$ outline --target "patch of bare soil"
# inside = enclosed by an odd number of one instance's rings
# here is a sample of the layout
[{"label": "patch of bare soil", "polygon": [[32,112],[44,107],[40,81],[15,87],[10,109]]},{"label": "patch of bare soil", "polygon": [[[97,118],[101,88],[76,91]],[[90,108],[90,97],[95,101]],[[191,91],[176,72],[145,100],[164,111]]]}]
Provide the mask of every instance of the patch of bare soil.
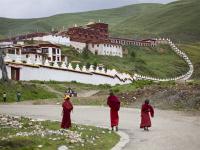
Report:
[{"label": "patch of bare soil", "polygon": [[146,99],[150,99],[152,105],[159,108],[164,109],[177,109],[196,110],[200,110],[200,85],[193,85],[175,84],[177,85],[165,86],[155,85],[141,89],[125,93],[122,93],[118,94],[122,102],[122,104],[127,106],[134,107],[140,107],[144,100]]}]

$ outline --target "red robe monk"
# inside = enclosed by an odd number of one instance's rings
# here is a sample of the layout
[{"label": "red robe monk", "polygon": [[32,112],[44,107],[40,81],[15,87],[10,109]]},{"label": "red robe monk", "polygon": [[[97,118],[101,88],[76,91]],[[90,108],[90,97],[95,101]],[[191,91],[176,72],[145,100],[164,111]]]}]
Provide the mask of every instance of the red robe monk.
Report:
[{"label": "red robe monk", "polygon": [[70,100],[70,96],[66,95],[64,99],[65,100],[62,105],[63,109],[62,113],[63,115],[61,126],[61,128],[66,129],[66,128],[70,128],[71,126],[71,119],[70,114],[73,109],[73,106]]},{"label": "red robe monk", "polygon": [[119,117],[118,112],[120,108],[120,102],[118,98],[119,97],[117,97],[112,93],[114,92],[110,92],[110,95],[107,100],[107,104],[110,108],[110,113],[111,125],[112,131],[114,127],[116,127],[116,131],[118,131],[118,129]]},{"label": "red robe monk", "polygon": [[153,116],[154,118],[154,111],[153,107],[149,104],[149,100],[145,100],[145,102],[142,106],[141,111],[141,121],[140,128],[144,128],[144,130],[148,131],[148,128],[151,127],[151,123],[150,114],[152,118]]}]

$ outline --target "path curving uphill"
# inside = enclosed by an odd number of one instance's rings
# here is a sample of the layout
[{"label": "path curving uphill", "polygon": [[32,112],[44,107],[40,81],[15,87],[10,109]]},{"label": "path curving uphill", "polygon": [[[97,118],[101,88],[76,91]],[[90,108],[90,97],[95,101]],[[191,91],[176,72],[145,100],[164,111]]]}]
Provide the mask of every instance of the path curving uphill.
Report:
[{"label": "path curving uphill", "polygon": [[[139,128],[140,116],[140,110],[138,109],[121,108],[120,113],[120,130],[128,134],[130,138],[129,143],[122,149],[127,150],[189,150],[199,150],[200,144],[199,140],[200,134],[200,116],[189,116],[181,112],[159,110],[155,110],[155,118],[152,119],[153,125],[149,132],[145,132]],[[3,113],[13,115],[20,115],[35,118],[54,120],[61,120],[61,107],[57,105],[17,105],[11,104],[9,105],[0,105],[0,113]],[[75,106],[74,110],[72,114],[73,122],[81,124],[99,126],[105,126],[109,127],[109,109],[105,107],[101,107],[97,106],[93,107],[89,106]]]},{"label": "path curving uphill", "polygon": [[158,41],[161,43],[165,43],[169,44],[173,51],[183,59],[187,63],[189,68],[188,72],[186,72],[186,73],[182,75],[177,77],[169,78],[162,79],[153,77],[145,76],[137,74],[134,74],[133,78],[136,80],[145,80],[160,81],[160,82],[165,81],[185,81],[191,78],[192,75],[194,71],[194,68],[192,63],[188,56],[182,51],[177,47],[176,46],[170,39],[159,39]]}]

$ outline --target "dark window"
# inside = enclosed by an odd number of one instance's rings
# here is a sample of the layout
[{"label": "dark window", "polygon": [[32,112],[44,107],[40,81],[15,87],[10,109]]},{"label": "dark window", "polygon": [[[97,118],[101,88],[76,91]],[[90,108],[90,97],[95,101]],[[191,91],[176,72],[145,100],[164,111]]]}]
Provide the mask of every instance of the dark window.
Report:
[{"label": "dark window", "polygon": [[48,53],[48,48],[42,48],[42,53]]},{"label": "dark window", "polygon": [[53,61],[56,61],[56,56],[53,56]]},{"label": "dark window", "polygon": [[52,50],[53,55],[54,54],[56,54],[56,49],[54,47]]},{"label": "dark window", "polygon": [[20,50],[17,48],[16,50],[16,54],[19,55],[20,54]]}]

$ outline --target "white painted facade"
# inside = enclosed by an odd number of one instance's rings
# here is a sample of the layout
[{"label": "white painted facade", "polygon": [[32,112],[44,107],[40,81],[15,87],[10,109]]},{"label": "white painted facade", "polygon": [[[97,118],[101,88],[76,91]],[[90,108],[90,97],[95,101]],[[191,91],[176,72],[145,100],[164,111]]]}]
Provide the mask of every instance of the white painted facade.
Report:
[{"label": "white painted facade", "polygon": [[90,44],[92,43],[88,44],[88,49],[94,54],[101,55],[116,56],[123,57],[123,53],[122,55],[123,50],[121,45],[113,44]]},{"label": "white painted facade", "polygon": [[30,54],[32,53],[28,54],[21,55],[13,54],[7,54],[8,57],[16,62],[18,61],[22,62],[26,62],[27,64],[28,58],[31,60],[28,60],[32,63],[37,61],[38,58],[41,63],[43,62],[41,61],[44,61],[42,57],[42,55],[36,54]]},{"label": "white painted facade", "polygon": [[11,47],[13,44],[13,42],[0,42],[0,47]]},{"label": "white painted facade", "polygon": [[[7,57],[8,57],[12,60],[16,61],[18,60],[27,62],[28,57],[29,58],[31,62],[40,61],[40,63],[45,63],[43,62],[47,59],[51,62],[60,62],[62,61],[61,54],[61,49],[57,47],[42,46],[36,50],[36,53],[32,53],[30,52],[26,53],[22,53],[22,51],[23,47],[13,47],[13,53],[11,53],[7,52]],[[65,61],[67,61],[66,55],[65,57]]]},{"label": "white painted facade", "polygon": [[79,53],[83,53],[81,52],[85,49],[83,48],[86,48],[86,43],[78,42],[74,41],[70,41],[70,46],[74,47]]},{"label": "white painted facade", "polygon": [[30,65],[21,63],[10,63],[6,62],[8,63],[7,68],[9,78],[11,79],[11,67],[15,67],[20,69],[20,75],[19,80],[26,81],[36,80],[43,81],[60,81],[65,82],[65,81],[69,82],[74,81],[87,84],[99,85],[100,84],[108,84],[112,85],[121,84],[127,84],[132,82],[132,78],[128,75],[122,77],[119,72],[118,74],[116,71],[110,71],[109,73],[103,72],[102,73],[98,72],[98,74],[94,69],[94,72],[90,72],[89,70],[85,71],[82,70],[84,69],[69,69],[57,66],[52,66],[34,65]]},{"label": "white painted facade", "polygon": [[[101,55],[116,56],[123,57],[123,50],[121,45],[113,44],[95,44],[89,43],[88,46],[88,50],[92,52],[94,54]],[[70,45],[73,47],[80,53],[82,53],[84,49],[87,46],[86,43],[79,42],[73,41],[72,42],[71,40]]]},{"label": "white painted facade", "polygon": [[61,62],[61,49],[56,47],[41,47],[41,49],[47,49],[48,53],[47,54],[50,62],[56,62],[54,61],[58,62]]},{"label": "white painted facade", "polygon": [[33,40],[40,41],[45,41],[49,42],[53,44],[58,44],[68,46],[70,46],[70,38],[68,37],[59,36],[53,35],[45,35],[47,36],[39,37],[34,37]]}]

